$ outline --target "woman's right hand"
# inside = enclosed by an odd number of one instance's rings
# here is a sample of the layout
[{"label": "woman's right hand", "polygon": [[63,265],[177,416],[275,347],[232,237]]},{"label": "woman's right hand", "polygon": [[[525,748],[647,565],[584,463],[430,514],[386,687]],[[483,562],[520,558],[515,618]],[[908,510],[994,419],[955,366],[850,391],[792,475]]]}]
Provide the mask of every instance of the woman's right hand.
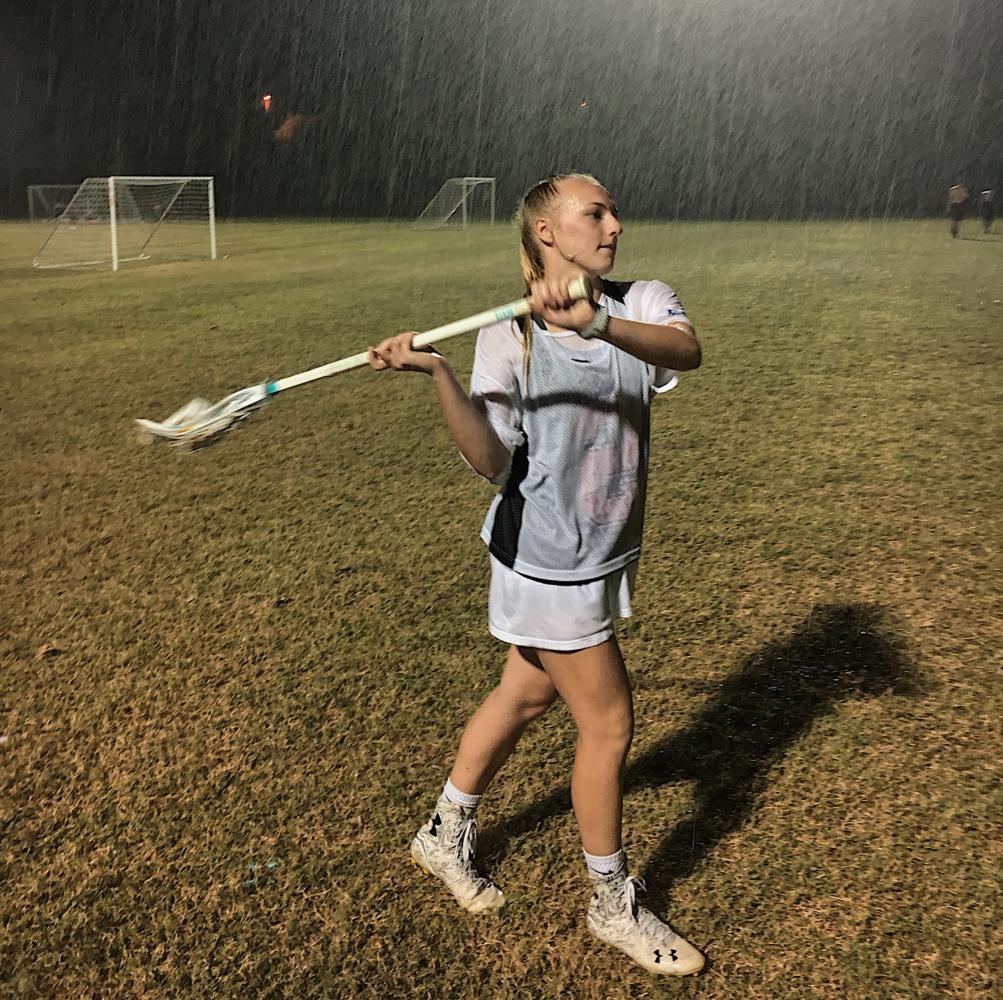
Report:
[{"label": "woman's right hand", "polygon": [[415,349],[412,342],[417,333],[412,330],[383,340],[379,345],[368,349],[368,361],[373,370],[382,371],[391,368],[398,371],[420,371],[430,375],[446,360],[431,345]]}]

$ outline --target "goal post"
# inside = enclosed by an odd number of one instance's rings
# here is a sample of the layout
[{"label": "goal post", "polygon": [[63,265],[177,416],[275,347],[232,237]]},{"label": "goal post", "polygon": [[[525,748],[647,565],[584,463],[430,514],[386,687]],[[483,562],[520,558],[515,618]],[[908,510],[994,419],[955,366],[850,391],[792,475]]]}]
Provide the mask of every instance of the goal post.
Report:
[{"label": "goal post", "polygon": [[495,222],[496,198],[496,177],[453,177],[446,181],[414,222],[416,226],[439,227],[458,224],[463,227],[473,222]]},{"label": "goal post", "polygon": [[35,256],[32,265],[41,268],[108,266],[116,272],[123,262],[150,259],[171,260],[217,256],[215,221],[214,186],[212,177],[109,176],[88,178],[79,185]]},{"label": "goal post", "polygon": [[61,215],[71,200],[80,184],[33,184],[27,186],[27,196],[30,221],[49,220],[55,220]]}]

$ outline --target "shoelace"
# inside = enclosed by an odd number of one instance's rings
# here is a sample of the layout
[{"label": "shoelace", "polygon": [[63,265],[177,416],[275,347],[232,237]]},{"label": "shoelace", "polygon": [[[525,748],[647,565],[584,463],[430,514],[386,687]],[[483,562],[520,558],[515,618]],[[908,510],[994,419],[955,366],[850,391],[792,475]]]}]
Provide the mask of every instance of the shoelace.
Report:
[{"label": "shoelace", "polygon": [[628,909],[632,916],[635,912],[637,891],[646,892],[646,885],[642,877],[638,876],[628,876],[625,881],[624,890]]},{"label": "shoelace", "polygon": [[476,822],[474,818],[461,821],[456,829],[456,835],[453,842],[455,847],[459,849],[459,857],[466,863],[471,863],[475,855],[477,833]]},{"label": "shoelace", "polygon": [[477,887],[483,887],[489,884],[488,880],[477,874],[473,864],[476,847],[477,830],[476,821],[472,818],[462,822],[458,830],[457,846],[459,846],[461,859],[466,867],[468,875],[473,881]]},{"label": "shoelace", "polygon": [[475,819],[471,818],[463,823],[463,832],[461,845],[462,855],[465,861],[472,862],[475,854],[477,830]]},{"label": "shoelace", "polygon": [[662,921],[647,909],[636,905],[636,892],[646,892],[646,885],[643,878],[639,876],[628,876],[625,882],[624,889],[628,912],[635,920],[642,931],[650,937],[662,941],[666,944],[670,944],[677,936],[670,926]]}]

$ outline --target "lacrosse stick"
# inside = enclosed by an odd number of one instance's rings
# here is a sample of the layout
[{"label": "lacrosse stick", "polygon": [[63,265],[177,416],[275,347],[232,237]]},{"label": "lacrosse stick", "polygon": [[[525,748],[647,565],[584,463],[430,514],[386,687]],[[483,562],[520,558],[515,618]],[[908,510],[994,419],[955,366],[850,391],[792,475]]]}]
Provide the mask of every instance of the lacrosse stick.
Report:
[{"label": "lacrosse stick", "polygon": [[[163,438],[178,446],[193,446],[214,439],[264,405],[277,393],[320,379],[365,366],[368,362],[368,352],[358,354],[288,377],[239,390],[214,405],[201,398],[194,399],[161,423],[144,419],[136,419],[142,441],[150,442],[157,437]],[[416,335],[412,346],[417,349],[461,334],[471,332],[491,323],[526,315],[530,310],[529,299],[523,298]],[[591,295],[591,287],[584,275],[571,283],[569,293],[572,299],[585,299]]]}]

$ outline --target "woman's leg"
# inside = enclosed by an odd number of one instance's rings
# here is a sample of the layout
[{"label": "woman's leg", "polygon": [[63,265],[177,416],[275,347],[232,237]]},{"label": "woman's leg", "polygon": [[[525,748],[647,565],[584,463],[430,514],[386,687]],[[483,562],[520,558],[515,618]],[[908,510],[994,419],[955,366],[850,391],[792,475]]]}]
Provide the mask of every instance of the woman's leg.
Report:
[{"label": "woman's leg", "polygon": [[461,791],[471,795],[481,795],[512,751],[528,725],[548,709],[557,696],[557,690],[548,675],[538,664],[534,665],[518,647],[512,645],[500,681],[470,719],[463,733],[450,777],[452,784]]},{"label": "woman's leg", "polygon": [[[586,854],[596,856],[588,859],[592,895],[587,916],[588,929],[601,940],[618,948],[654,974],[687,975],[700,971],[705,958],[695,947],[635,900],[639,881],[629,877],[621,840],[623,770],[633,733],[632,696],[623,660],[615,637],[602,644],[572,653],[537,650],[545,669],[575,718],[579,733],[572,782],[572,798]],[[592,868],[594,861],[614,864],[609,871]]]},{"label": "woman's leg", "polygon": [[573,652],[536,651],[550,681],[568,706],[576,722],[578,737],[572,780],[572,800],[585,851],[590,855],[609,856],[621,850],[623,770],[633,735],[632,695],[622,656],[615,637],[597,645]]},{"label": "woman's leg", "polygon": [[[493,911],[504,904],[504,896],[500,889],[477,872],[474,866],[475,844],[475,812],[478,799],[509,755],[529,723],[544,713],[558,693],[540,665],[534,666],[516,647],[512,646],[500,682],[470,719],[464,731],[450,778],[451,789],[447,786],[437,803],[431,818],[417,833],[411,847],[412,858],[425,871],[440,878],[463,908],[471,912]],[[460,792],[460,800],[449,798],[454,792]]]}]

